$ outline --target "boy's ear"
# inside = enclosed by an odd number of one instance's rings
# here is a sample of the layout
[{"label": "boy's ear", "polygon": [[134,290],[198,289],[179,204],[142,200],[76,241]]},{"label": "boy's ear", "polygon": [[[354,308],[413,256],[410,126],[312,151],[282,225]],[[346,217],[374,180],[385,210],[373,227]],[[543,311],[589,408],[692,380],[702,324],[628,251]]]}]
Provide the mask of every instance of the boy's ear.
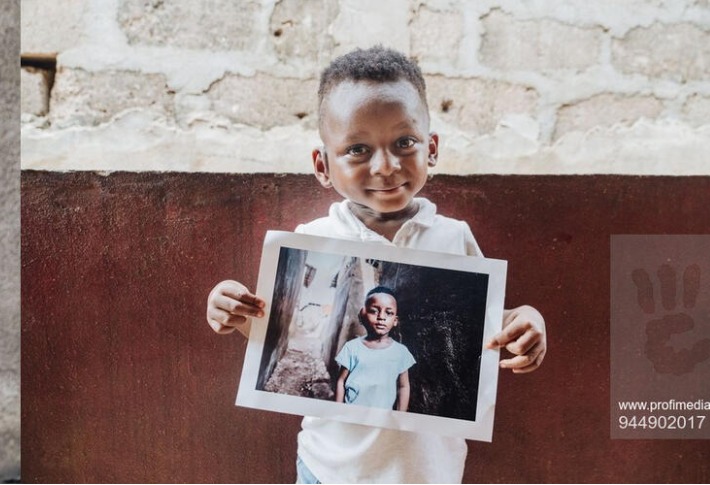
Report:
[{"label": "boy's ear", "polygon": [[364,326],[366,325],[366,308],[364,307],[362,307],[358,313],[358,318],[360,323]]},{"label": "boy's ear", "polygon": [[439,138],[437,133],[431,132],[429,135],[429,144],[428,167],[434,167],[438,160],[438,146]]},{"label": "boy's ear", "polygon": [[313,148],[312,155],[314,172],[317,179],[324,188],[332,188],[332,183],[330,180],[327,160],[327,156],[325,152],[325,148]]}]

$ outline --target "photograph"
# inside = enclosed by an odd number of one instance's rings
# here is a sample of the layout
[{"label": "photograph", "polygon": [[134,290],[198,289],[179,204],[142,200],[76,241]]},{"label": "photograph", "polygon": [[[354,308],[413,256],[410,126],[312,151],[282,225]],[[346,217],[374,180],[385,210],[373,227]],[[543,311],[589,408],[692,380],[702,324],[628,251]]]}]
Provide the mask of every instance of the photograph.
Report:
[{"label": "photograph", "polygon": [[504,261],[403,250],[270,230],[265,241],[259,284],[270,287],[259,293],[272,296],[265,327],[253,325],[239,391],[238,405],[261,407],[287,413],[335,417],[344,421],[403,429],[427,429],[438,434],[464,435],[472,439],[489,440],[497,379],[497,351],[484,349],[485,337],[498,331],[503,299],[506,265]]}]

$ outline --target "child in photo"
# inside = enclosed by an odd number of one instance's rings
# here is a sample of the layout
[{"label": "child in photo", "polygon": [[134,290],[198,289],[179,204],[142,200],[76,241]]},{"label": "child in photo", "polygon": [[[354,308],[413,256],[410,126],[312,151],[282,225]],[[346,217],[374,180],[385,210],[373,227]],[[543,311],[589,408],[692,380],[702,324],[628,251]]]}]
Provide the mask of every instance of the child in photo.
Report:
[{"label": "child in photo", "polygon": [[[319,132],[323,145],[312,149],[312,161],[316,179],[324,188],[335,190],[344,200],[332,205],[327,216],[297,226],[297,233],[384,244],[393,246],[464,255],[483,256],[467,223],[438,214],[436,205],[426,198],[416,197],[428,180],[429,170],[437,165],[439,136],[431,130],[424,77],[417,65],[401,53],[380,46],[364,50],[356,50],[334,60],[322,73],[318,94]],[[366,426],[306,416],[298,437],[297,476],[300,483],[456,483],[462,480],[467,451],[465,439]],[[486,343],[487,348],[506,348],[513,356],[500,361],[500,366],[516,373],[526,373],[539,368],[546,352],[545,320],[533,307],[524,305],[503,312],[503,330]],[[238,330],[248,336],[250,319],[263,317],[265,301],[238,281],[228,280],[216,285],[210,293],[207,304],[207,321],[215,332],[225,334]],[[501,401],[514,400],[517,396],[501,396]]]},{"label": "child in photo", "polygon": [[392,290],[383,286],[378,286],[367,293],[364,307],[359,311],[359,319],[367,332],[365,336],[355,338],[345,343],[335,360],[341,367],[336,386],[336,402],[390,409],[396,404],[396,411],[407,411],[409,402],[410,388],[408,370],[417,362],[406,347],[389,336],[399,323],[398,318],[397,300]]}]

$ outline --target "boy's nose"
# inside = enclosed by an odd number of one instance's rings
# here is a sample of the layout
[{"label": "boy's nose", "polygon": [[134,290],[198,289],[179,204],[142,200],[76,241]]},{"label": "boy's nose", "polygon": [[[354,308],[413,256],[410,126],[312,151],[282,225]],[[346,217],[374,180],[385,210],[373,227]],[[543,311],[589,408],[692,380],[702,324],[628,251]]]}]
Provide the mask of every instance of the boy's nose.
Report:
[{"label": "boy's nose", "polygon": [[391,154],[384,150],[377,150],[371,159],[371,171],[372,175],[378,175],[386,177],[391,175],[400,169],[399,159]]}]

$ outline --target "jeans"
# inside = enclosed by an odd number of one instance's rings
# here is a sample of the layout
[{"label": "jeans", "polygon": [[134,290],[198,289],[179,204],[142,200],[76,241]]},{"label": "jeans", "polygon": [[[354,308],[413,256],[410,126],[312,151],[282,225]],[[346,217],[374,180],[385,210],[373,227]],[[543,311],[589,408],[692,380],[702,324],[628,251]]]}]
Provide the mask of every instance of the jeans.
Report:
[{"label": "jeans", "polygon": [[297,456],[296,466],[297,472],[297,484],[319,484],[321,483],[313,474],[303,462],[300,457]]}]

